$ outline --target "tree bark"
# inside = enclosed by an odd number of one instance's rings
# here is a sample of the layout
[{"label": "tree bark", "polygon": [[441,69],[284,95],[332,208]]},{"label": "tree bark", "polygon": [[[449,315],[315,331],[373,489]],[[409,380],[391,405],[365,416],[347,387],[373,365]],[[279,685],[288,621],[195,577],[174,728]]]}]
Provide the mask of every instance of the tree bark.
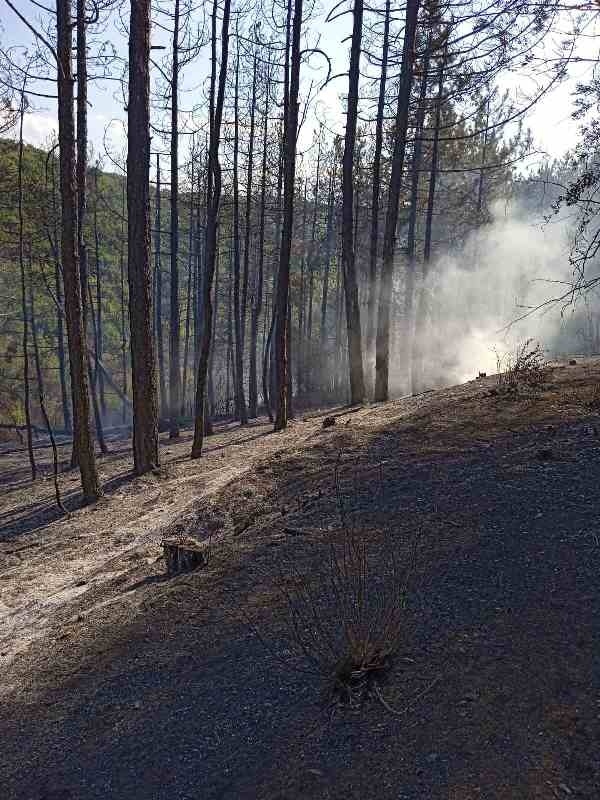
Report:
[{"label": "tree bark", "polygon": [[[57,314],[56,319],[56,332],[61,394],[61,403],[64,428],[67,433],[72,433],[72,422],[66,371],[66,358],[64,340],[64,302],[62,280],[62,271],[60,262],[58,224],[58,213],[56,193],[55,159],[51,154],[52,150],[47,156],[52,158],[52,169],[51,173],[52,183],[52,210],[54,234],[50,244],[54,262],[54,272]],[[48,238],[52,238],[48,227]]]},{"label": "tree bark", "polygon": [[129,303],[133,401],[133,439],[135,472],[141,475],[159,466],[158,437],[158,406],[155,352],[152,319],[152,303],[150,257],[150,210],[149,187],[150,156],[149,107],[150,0],[132,0],[129,41],[128,153],[127,157],[128,253]]},{"label": "tree bark", "polygon": [[[88,318],[87,313],[89,274],[88,253],[85,238],[85,225],[87,213],[87,152],[88,134],[87,111],[88,100],[87,87],[87,25],[85,0],[77,0],[76,31],[77,77],[77,128],[76,149],[77,161],[76,165],[77,205],[78,212],[77,229],[84,335],[87,342],[88,330]],[[103,434],[101,414],[98,401],[96,383],[93,377],[91,363],[88,351],[87,356],[87,367],[89,379],[89,389],[91,397],[97,438],[102,453],[107,454],[107,450]],[[73,453],[73,461],[76,462],[78,457],[77,444],[74,440]]]},{"label": "tree bark", "polygon": [[372,170],[370,237],[369,244],[369,283],[367,315],[367,343],[366,348],[370,366],[369,371],[372,376],[372,361],[374,354],[376,327],[376,305],[378,282],[377,262],[379,238],[379,220],[381,185],[381,158],[383,142],[383,129],[389,46],[390,14],[391,0],[386,0],[385,9],[381,67],[375,137],[375,143]]},{"label": "tree bark", "polygon": [[414,324],[416,265],[416,242],[419,188],[422,158],[422,140],[426,108],[426,101],[429,61],[430,36],[421,65],[422,70],[415,124],[415,132],[411,168],[410,203],[407,238],[407,247],[406,276],[404,298],[403,321],[403,331],[401,335],[401,350],[399,362],[407,381],[404,393],[409,393],[414,390],[412,377],[413,346],[415,329]]},{"label": "tree bark", "polygon": [[169,374],[169,438],[173,439],[179,437],[179,418],[181,402],[180,339],[179,274],[178,258],[179,254],[179,229],[178,120],[179,51],[179,33],[180,1],[175,0],[174,7],[173,43],[172,48],[171,103],[171,167],[170,222],[170,305]]},{"label": "tree bark", "polygon": [[[260,207],[258,258],[256,281],[251,312],[251,335],[249,373],[249,417],[257,418],[258,408],[257,350],[258,346],[258,331],[263,299],[265,240],[266,188],[268,140],[269,84],[267,81],[263,126],[262,151]],[[267,384],[264,380],[263,386]]]},{"label": "tree bark", "polygon": [[155,219],[154,237],[155,241],[154,267],[155,305],[154,325],[157,348],[157,358],[159,383],[160,417],[166,416],[168,403],[166,379],[163,327],[163,314],[162,307],[163,295],[162,272],[162,241],[161,186],[160,156],[157,152],[156,157]]},{"label": "tree bark", "polygon": [[69,349],[72,399],[74,426],[74,449],[77,453],[82,485],[83,503],[95,502],[101,495],[90,428],[89,413],[89,390],[87,370],[87,346],[85,334],[78,252],[78,215],[76,191],[76,167],[73,80],[71,55],[72,47],[72,24],[69,0],[56,0],[58,66],[57,71],[61,204],[61,257],[63,272],[68,343]]},{"label": "tree bark", "polygon": [[362,353],[361,323],[355,258],[355,237],[353,228],[354,196],[354,157],[357,121],[360,56],[362,38],[363,0],[355,0],[353,12],[353,28],[350,61],[345,140],[342,169],[342,261],[344,272],[344,280],[350,383],[350,402],[354,405],[364,402],[365,393]]},{"label": "tree bark", "polygon": [[242,425],[248,423],[244,391],[243,358],[243,325],[240,292],[240,274],[241,270],[240,255],[240,221],[239,198],[239,180],[238,176],[239,162],[239,67],[240,59],[238,38],[238,45],[236,57],[234,98],[233,182],[233,254],[234,282],[233,291],[235,346],[235,368],[234,377],[236,414]]},{"label": "tree bark", "polygon": [[[126,181],[123,179],[122,192],[121,238],[120,245],[119,265],[120,283],[120,312],[121,334],[121,357],[122,379],[122,397],[126,398],[128,390],[127,369],[127,341],[125,308],[126,304],[125,291],[125,230],[126,204]],[[122,410],[122,419],[124,423],[127,419],[128,407],[123,399]]]},{"label": "tree bark", "polygon": [[[210,351],[213,329],[213,311],[211,295],[215,268],[218,228],[218,220],[221,189],[221,170],[218,157],[228,58],[229,40],[229,27],[231,0],[224,0],[221,41],[222,41],[218,91],[213,115],[211,114],[208,178],[209,199],[207,206],[207,221],[205,259],[205,272],[202,290],[203,326],[200,347],[195,403],[195,426],[191,457],[196,458],[201,457],[206,421],[206,392]],[[216,74],[216,45],[213,38],[212,74]],[[218,10],[218,0],[214,0],[213,11],[213,32]]]},{"label": "tree bark", "polygon": [[36,480],[37,472],[33,448],[30,392],[28,334],[29,323],[27,305],[26,283],[24,257],[24,224],[23,201],[23,127],[26,103],[25,96],[25,89],[27,77],[24,77],[23,88],[20,98],[19,124],[18,161],[17,177],[18,181],[18,248],[21,283],[22,320],[23,376],[24,398],[24,408],[26,425],[27,447],[32,480]]},{"label": "tree bark", "polygon": [[97,362],[98,359],[102,360],[104,356],[103,306],[102,279],[100,253],[100,243],[97,210],[98,212],[98,175],[99,169],[97,166],[94,171],[94,215],[93,219],[94,229],[95,255],[96,281],[96,345],[95,349],[96,357],[95,379],[98,387],[99,401],[101,414],[104,418],[107,412],[106,403],[104,379],[104,375],[102,371],[98,369]]},{"label": "tree bark", "polygon": [[45,399],[45,393],[38,341],[34,299],[34,293],[32,284],[31,263],[30,268],[28,285],[29,293],[29,303],[31,315],[32,339],[38,389],[38,396],[40,409],[50,441],[53,455],[53,476],[56,502],[58,507],[61,511],[67,512],[62,502],[58,479],[59,465],[57,448],[54,434],[47,410]]},{"label": "tree bark", "polygon": [[438,164],[439,145],[445,62],[448,53],[445,48],[438,70],[438,81],[433,140],[432,147],[425,228],[422,279],[417,296],[415,330],[415,344],[412,363],[412,383],[414,391],[419,391],[423,385],[425,342],[428,312],[427,282],[431,257],[432,228]]},{"label": "tree bark", "polygon": [[183,371],[180,415],[184,417],[185,411],[187,388],[190,331],[191,321],[192,280],[194,271],[194,244],[195,240],[194,233],[194,172],[193,149],[192,149],[190,193],[189,226],[187,272],[186,306],[185,321],[185,330],[183,364]]},{"label": "tree bark", "polygon": [[242,293],[241,320],[242,344],[242,355],[244,350],[246,327],[248,290],[249,284],[249,266],[252,198],[255,119],[257,68],[257,56],[255,47],[253,66],[250,114],[250,122],[246,187],[245,220],[245,232]]},{"label": "tree bark", "polygon": [[400,195],[405,153],[413,70],[416,29],[419,5],[419,0],[407,0],[406,17],[398,98],[394,137],[394,144],[383,248],[383,259],[379,300],[376,346],[376,366],[375,401],[384,401],[388,399],[389,393],[390,312],[393,283],[395,244]]},{"label": "tree bark", "polygon": [[[277,410],[275,422],[275,430],[282,430],[287,426],[290,400],[288,388],[288,326],[290,261],[293,226],[296,151],[298,120],[298,103],[301,55],[300,44],[302,21],[303,0],[294,0],[294,10],[291,43],[291,66],[289,84],[289,97],[286,106],[283,146],[283,183],[284,187],[283,202],[283,219],[275,311],[276,319],[275,331],[277,375]],[[288,0],[288,32],[292,0]]]}]

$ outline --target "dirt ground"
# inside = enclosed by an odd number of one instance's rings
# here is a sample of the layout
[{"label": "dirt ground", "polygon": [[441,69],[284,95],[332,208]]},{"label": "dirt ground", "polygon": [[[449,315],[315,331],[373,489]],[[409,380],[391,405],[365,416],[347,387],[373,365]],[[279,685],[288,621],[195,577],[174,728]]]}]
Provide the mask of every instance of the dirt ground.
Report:
[{"label": "dirt ground", "polygon": [[[163,466],[157,475],[134,478],[128,442],[112,442],[110,455],[99,460],[106,498],[91,508],[80,508],[76,473],[61,474],[61,487],[71,513],[65,518],[54,509],[48,450],[36,451],[48,475],[31,485],[23,452],[0,456],[0,796],[10,798],[297,798],[301,797],[488,798],[598,797],[600,778],[599,532],[596,490],[600,476],[598,428],[600,360],[556,365],[544,389],[507,399],[494,393],[495,377],[380,405],[316,412],[294,421],[285,433],[274,434],[264,419],[246,427],[224,426],[210,439],[203,459],[190,461],[191,434],[162,443]],[[339,713],[334,721],[322,708],[323,687],[310,677],[282,666],[280,657],[289,651],[277,583],[287,563],[306,575],[323,567],[328,540],[340,526],[335,470],[340,470],[342,492],[362,528],[390,528],[403,534],[424,526],[432,547],[407,620],[407,649],[384,683],[390,708],[405,708],[407,699],[427,692],[400,718],[374,701],[358,715]],[[161,540],[179,530],[211,543],[209,567],[177,579],[165,579]],[[333,413],[337,424],[324,429],[323,417]]]}]

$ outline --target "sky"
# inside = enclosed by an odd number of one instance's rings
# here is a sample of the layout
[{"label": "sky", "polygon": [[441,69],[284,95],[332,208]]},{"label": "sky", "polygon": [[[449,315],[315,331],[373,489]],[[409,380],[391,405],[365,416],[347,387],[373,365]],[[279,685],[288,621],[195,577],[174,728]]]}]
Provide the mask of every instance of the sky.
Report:
[{"label": "sky", "polygon": [[[538,103],[526,117],[524,124],[532,129],[536,150],[543,151],[551,158],[559,157],[577,141],[578,124],[571,118],[572,94],[577,81],[590,76],[591,66],[587,62],[571,66],[569,78]],[[110,168],[106,154],[107,150],[118,159],[125,143],[125,132],[122,121],[125,117],[122,99],[118,95],[118,83],[110,81],[90,86],[89,137],[94,153],[93,159],[99,155],[103,157],[104,167]],[[315,29],[319,31],[319,45],[331,56],[333,75],[347,67],[348,41],[342,41],[349,35],[349,16],[325,25],[323,13],[316,20]],[[318,96],[313,117],[308,119],[303,134],[305,142],[309,141],[318,116],[339,132],[343,134],[344,119],[339,94],[345,90],[345,78],[334,81]],[[28,143],[43,146],[56,130],[56,112],[52,100],[35,100],[35,111],[28,114],[24,126],[25,138]],[[0,43],[6,48],[18,43],[31,43],[31,34],[4,2],[0,0]],[[193,88],[193,93],[183,92],[181,102],[182,107],[190,106],[192,98],[198,101],[198,75],[207,73],[206,49],[198,61],[187,68],[184,77],[184,88]],[[501,88],[508,88],[513,96],[531,92],[533,85],[531,77],[512,74],[503,78]],[[126,41],[119,30],[119,21],[116,15],[108,23],[105,35],[123,53]],[[577,53],[580,57],[595,58],[598,54],[597,40],[590,36],[579,41]],[[312,68],[304,68],[304,86],[313,78],[318,82],[323,79],[323,58],[314,55]],[[34,24],[39,14],[29,0],[12,0],[16,7]],[[537,156],[541,161],[545,156]]]}]

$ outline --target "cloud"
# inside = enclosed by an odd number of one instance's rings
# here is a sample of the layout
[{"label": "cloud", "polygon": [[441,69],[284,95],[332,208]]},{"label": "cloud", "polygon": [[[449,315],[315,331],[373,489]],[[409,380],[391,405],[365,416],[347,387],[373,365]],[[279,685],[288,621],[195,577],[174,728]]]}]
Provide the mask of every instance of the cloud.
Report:
[{"label": "cloud", "polygon": [[38,147],[46,147],[52,138],[57,135],[58,127],[56,116],[45,112],[33,112],[26,115],[23,124],[23,138],[26,143]]}]

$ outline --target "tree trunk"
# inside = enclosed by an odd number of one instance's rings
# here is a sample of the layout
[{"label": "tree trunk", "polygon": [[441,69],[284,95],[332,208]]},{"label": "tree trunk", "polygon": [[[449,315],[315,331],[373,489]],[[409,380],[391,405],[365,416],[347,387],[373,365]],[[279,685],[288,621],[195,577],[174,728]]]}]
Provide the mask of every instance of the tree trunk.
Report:
[{"label": "tree trunk", "polygon": [[[295,171],[298,117],[298,101],[301,57],[300,42],[302,19],[303,0],[294,0],[294,9],[291,48],[291,66],[289,84],[289,96],[285,105],[285,121],[283,147],[284,166],[283,171],[283,221],[278,276],[275,314],[276,318],[275,336],[276,340],[277,389],[277,410],[274,430],[282,430],[287,426],[290,398],[288,394],[288,325],[290,261],[293,228]],[[290,28],[291,4],[292,0],[288,0],[288,32]]]},{"label": "tree trunk", "polygon": [[[78,211],[77,229],[84,335],[87,342],[88,330],[88,318],[86,310],[88,299],[89,270],[87,246],[85,240],[85,224],[87,212],[87,148],[88,136],[87,113],[87,25],[85,0],[77,0],[76,36],[77,68],[77,127],[76,150],[77,155],[76,172]],[[102,427],[102,420],[98,402],[96,382],[93,378],[90,358],[87,352],[87,367],[89,378],[89,390],[91,395],[97,439],[102,453],[107,453]],[[73,462],[78,458],[77,444],[74,440],[73,453]]]},{"label": "tree trunk", "polygon": [[96,357],[95,380],[97,384],[99,397],[100,409],[102,417],[105,417],[107,412],[106,403],[104,379],[104,374],[97,368],[97,359],[103,360],[104,354],[103,311],[102,277],[101,272],[99,228],[98,227],[97,209],[98,203],[98,175],[99,169],[97,166],[94,171],[94,216],[93,220],[94,228],[95,256],[96,280],[96,345],[95,349]]},{"label": "tree trunk", "polygon": [[298,395],[302,393],[305,387],[304,373],[305,357],[306,313],[305,268],[307,259],[306,236],[306,227],[308,207],[308,179],[306,177],[304,183],[301,231],[301,249],[302,253],[300,269],[300,287],[299,296],[297,304],[298,310],[298,344],[296,356],[296,378]]},{"label": "tree trunk", "polygon": [[27,446],[32,480],[36,480],[37,470],[34,455],[32,437],[30,388],[29,368],[28,331],[28,318],[26,284],[24,257],[24,224],[23,201],[23,126],[25,110],[25,88],[27,77],[25,75],[20,100],[18,158],[18,248],[21,285],[22,318],[23,376],[25,421],[26,421]]},{"label": "tree trunk", "polygon": [[262,309],[263,295],[265,240],[266,183],[267,174],[269,91],[269,85],[267,82],[263,126],[260,207],[259,236],[259,248],[256,281],[251,312],[251,336],[249,374],[249,415],[252,419],[257,417],[258,395],[257,363],[258,333],[259,322]]},{"label": "tree trunk", "polygon": [[362,345],[360,311],[355,259],[355,238],[353,229],[354,159],[358,106],[358,98],[360,55],[362,38],[363,0],[354,0],[353,27],[350,62],[345,141],[342,167],[343,171],[342,178],[342,261],[344,272],[344,279],[350,384],[350,401],[353,405],[363,403],[365,394],[362,355]]},{"label": "tree trunk", "polygon": [[240,273],[241,269],[240,256],[240,227],[238,170],[239,166],[239,122],[238,115],[239,93],[239,56],[239,39],[236,57],[234,100],[233,180],[233,256],[234,278],[233,295],[234,313],[235,351],[235,395],[236,415],[242,424],[248,424],[244,392],[243,357],[242,309],[240,303]]},{"label": "tree trunk", "polygon": [[[120,281],[120,312],[121,334],[121,357],[122,379],[122,394],[123,398],[127,396],[128,389],[127,372],[127,343],[126,320],[125,308],[126,304],[125,291],[125,225],[126,203],[126,181],[123,179],[122,192],[122,211],[120,253],[119,259]],[[122,410],[122,421],[126,422],[128,411],[128,407],[123,399]]]},{"label": "tree trunk", "polygon": [[306,391],[311,394],[313,390],[314,374],[315,373],[312,343],[313,321],[314,281],[316,261],[317,261],[316,244],[317,223],[319,207],[320,170],[321,164],[321,142],[322,130],[320,130],[319,135],[315,182],[313,194],[313,209],[310,246],[308,262],[308,306],[306,328],[306,337],[308,344],[308,358],[305,368]]},{"label": "tree trunk", "polygon": [[150,156],[149,107],[150,0],[132,0],[129,39],[128,153],[127,157],[128,245],[129,306],[133,401],[133,438],[135,471],[139,475],[159,467],[158,437],[158,402],[156,380],[156,366],[152,318],[150,251],[150,210],[149,187]]},{"label": "tree trunk", "polygon": [[431,155],[430,172],[425,227],[422,280],[417,296],[415,330],[415,345],[413,354],[412,383],[415,391],[420,391],[423,387],[425,342],[428,311],[428,295],[427,282],[431,257],[432,228],[438,163],[439,144],[445,63],[447,52],[445,47],[438,71],[438,87],[435,114],[434,132]]},{"label": "tree trunk", "polygon": [[62,207],[61,256],[63,271],[67,332],[69,348],[74,431],[74,449],[77,453],[82,482],[83,502],[87,503],[96,501],[101,494],[97,472],[89,421],[89,390],[87,370],[87,347],[85,334],[78,252],[78,216],[76,190],[76,166],[73,82],[71,55],[72,47],[72,24],[69,0],[56,0],[58,69],[57,74],[61,203]]},{"label": "tree trunk", "polygon": [[245,340],[249,278],[249,265],[252,197],[255,118],[257,69],[257,56],[255,47],[253,62],[252,93],[250,111],[250,122],[246,187],[245,220],[245,235],[241,315],[242,349],[243,354]]},{"label": "tree trunk", "polygon": [[59,509],[64,512],[66,511],[62,502],[58,478],[59,465],[57,448],[53,430],[46,407],[44,386],[37,333],[33,286],[32,281],[31,263],[30,262],[29,280],[28,284],[29,294],[29,302],[31,314],[32,339],[38,389],[38,396],[40,408],[51,445],[53,456],[53,474],[56,502]]},{"label": "tree trunk", "polygon": [[62,272],[59,253],[58,212],[56,197],[55,159],[52,155],[52,206],[54,237],[51,246],[54,262],[54,273],[57,311],[56,324],[56,332],[61,394],[61,403],[64,428],[67,433],[72,433],[72,425],[71,410],[68,392],[66,369],[66,358],[64,342],[64,301],[62,281]]},{"label": "tree trunk", "polygon": [[383,259],[379,300],[376,346],[376,368],[375,401],[384,401],[388,399],[389,393],[390,310],[393,282],[395,243],[399,204],[405,153],[413,70],[416,29],[419,5],[419,0],[407,0],[406,17],[395,129],[393,154],[383,248]]},{"label": "tree trunk", "polygon": [[155,218],[155,228],[154,235],[155,239],[154,270],[155,302],[155,309],[154,326],[157,345],[157,354],[159,383],[160,417],[166,416],[168,403],[166,383],[165,357],[164,350],[162,302],[163,298],[162,271],[162,241],[161,188],[160,157],[157,152],[156,161]]},{"label": "tree trunk", "polygon": [[327,315],[331,253],[334,235],[333,234],[333,225],[335,198],[334,186],[335,180],[335,175],[332,175],[330,181],[328,204],[328,210],[326,234],[324,268],[321,307],[320,335],[321,357],[326,355],[325,350],[327,346]]},{"label": "tree trunk", "polygon": [[185,410],[187,387],[188,368],[191,319],[192,280],[194,271],[194,243],[195,239],[194,234],[194,162],[192,155],[191,167],[190,198],[189,229],[187,267],[188,271],[187,278],[186,303],[184,349],[181,406],[180,413],[183,418],[185,415]]},{"label": "tree trunk", "polygon": [[[211,296],[215,267],[218,227],[218,219],[221,190],[221,170],[218,157],[228,58],[230,8],[232,0],[224,0],[223,10],[221,59],[218,90],[214,113],[211,117],[208,177],[209,201],[207,207],[207,221],[205,259],[205,273],[202,290],[203,325],[200,349],[195,402],[195,426],[191,457],[196,458],[201,457],[206,419],[206,393],[210,350],[213,328],[213,310]],[[212,73],[216,75],[216,44],[213,37],[212,60]],[[214,0],[213,11],[213,33],[215,29],[218,9],[218,0]]]},{"label": "tree trunk", "polygon": [[180,341],[179,276],[178,256],[179,250],[178,142],[178,96],[179,74],[179,29],[180,1],[175,0],[173,34],[171,90],[171,168],[170,223],[170,305],[169,374],[169,439],[176,439],[179,435],[179,417],[181,402]]},{"label": "tree trunk", "polygon": [[426,108],[426,101],[429,60],[430,36],[421,66],[422,70],[415,124],[415,133],[411,169],[410,204],[407,237],[407,254],[403,317],[403,327],[400,344],[401,350],[399,360],[400,367],[406,377],[407,383],[403,393],[409,393],[414,390],[412,378],[413,345],[414,337],[414,319],[416,264],[416,241],[419,187],[422,156],[422,140]]},{"label": "tree trunk", "polygon": [[[108,451],[104,437],[102,424],[101,413],[98,401],[98,394],[93,387],[95,380],[88,348],[88,353],[87,364],[89,383],[92,388],[91,395],[93,411],[98,442],[102,454],[106,455]],[[87,285],[90,316],[92,322],[94,347],[94,351],[96,354],[96,373],[98,373],[97,358],[97,353],[98,341],[96,325],[95,313],[92,300],[92,295],[89,281]]]},{"label": "tree trunk", "polygon": [[379,233],[380,190],[381,178],[381,158],[383,142],[383,127],[385,108],[385,94],[386,90],[389,47],[390,11],[391,0],[386,0],[385,9],[381,68],[377,114],[376,119],[375,144],[372,169],[371,212],[369,250],[369,285],[367,315],[367,356],[370,365],[369,370],[371,376],[374,354],[376,327],[376,303],[378,283],[377,264]]}]

